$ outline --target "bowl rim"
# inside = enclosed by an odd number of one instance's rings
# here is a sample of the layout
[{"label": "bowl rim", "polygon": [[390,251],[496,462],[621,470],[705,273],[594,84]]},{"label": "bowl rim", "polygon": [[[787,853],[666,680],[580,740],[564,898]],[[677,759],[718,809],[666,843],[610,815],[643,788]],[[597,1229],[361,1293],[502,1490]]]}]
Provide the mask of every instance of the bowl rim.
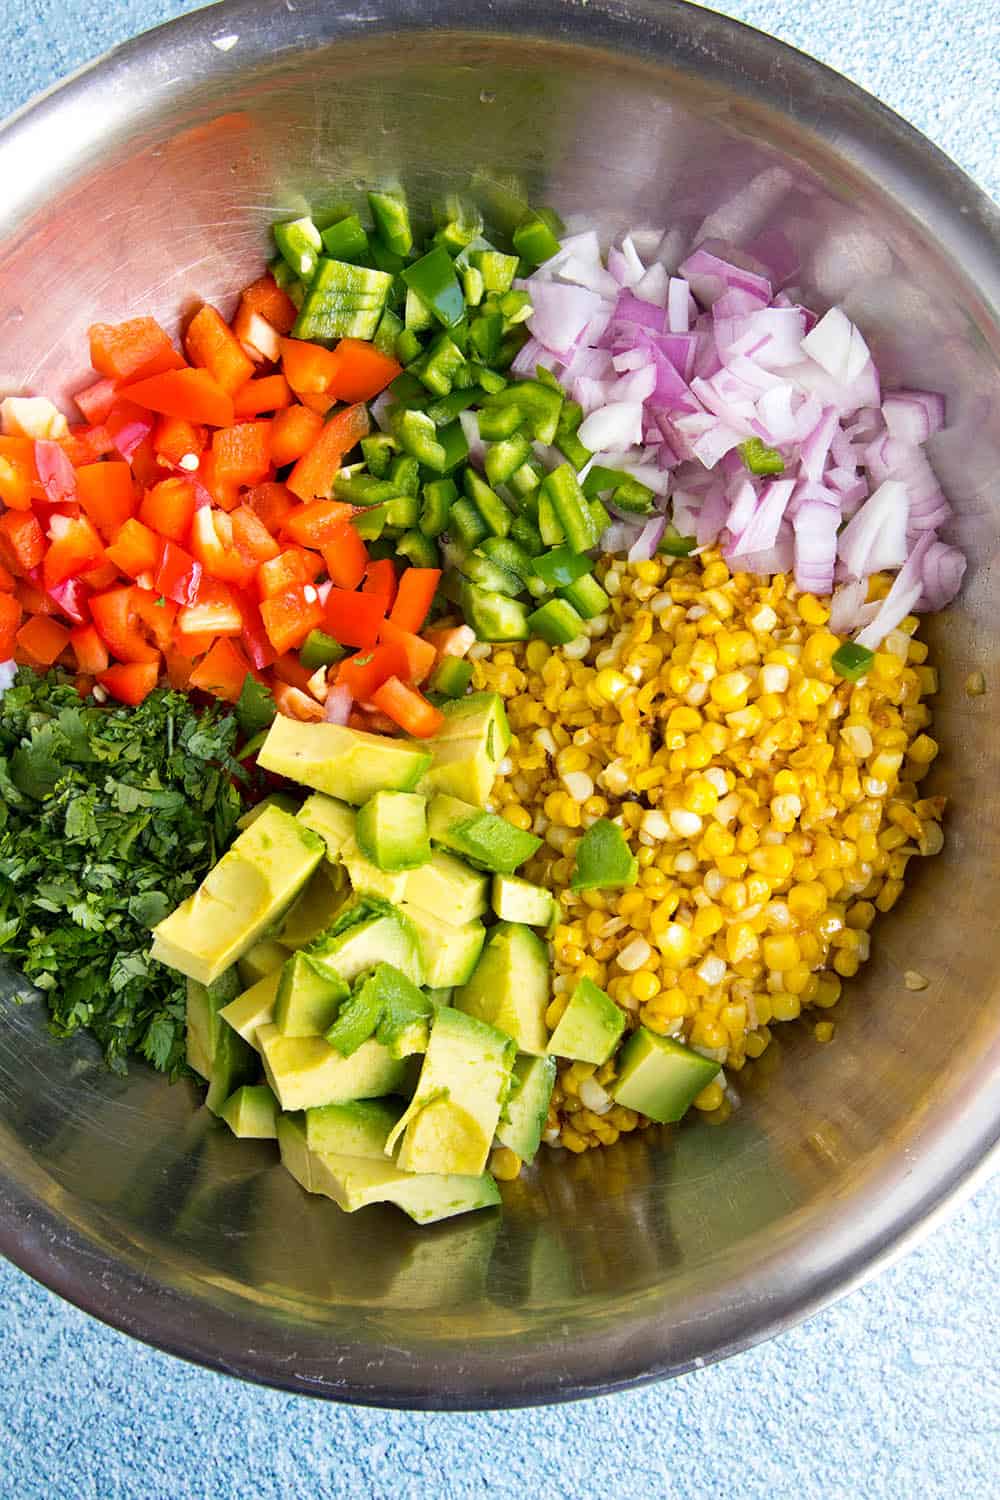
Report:
[{"label": "bowl rim", "polygon": [[[776,1335],[864,1282],[909,1249],[992,1172],[1000,1154],[1000,1116],[984,1077],[971,1094],[949,1103],[924,1130],[920,1161],[879,1174],[857,1191],[854,1230],[843,1225],[794,1280],[781,1273],[803,1249],[793,1237],[746,1278],[744,1306],[717,1299],[680,1327],[657,1327],[636,1338],[581,1335],[570,1352],[555,1340],[504,1358],[493,1347],[434,1357],[415,1374],[406,1349],[386,1349],[373,1361],[371,1347],[291,1338],[256,1320],[250,1309],[202,1305],[76,1229],[0,1165],[0,1252],[33,1278],[109,1326],[193,1363],[291,1392],[368,1405],[427,1410],[474,1410],[536,1405],[600,1395],[666,1378],[720,1360]],[[955,163],[905,121],[855,84],[806,54],[732,18],[677,0],[507,0],[470,15],[463,0],[370,0],[363,13],[343,13],[319,0],[300,0],[293,11],[257,0],[225,0],[160,25],[112,49],[31,100],[0,127],[0,153],[25,154],[66,108],[105,82],[134,99],[154,57],[165,77],[197,48],[202,68],[225,75],[279,54],[380,35],[448,30],[473,37],[494,34],[611,51],[650,64],[697,72],[774,109],[767,87],[781,67],[783,111],[871,175],[877,149],[882,188],[962,265],[1000,330],[1000,211]],[[209,43],[231,32],[241,35],[239,50],[209,50]],[[916,200],[895,190],[918,183]],[[821,117],[811,102],[823,98]]]}]

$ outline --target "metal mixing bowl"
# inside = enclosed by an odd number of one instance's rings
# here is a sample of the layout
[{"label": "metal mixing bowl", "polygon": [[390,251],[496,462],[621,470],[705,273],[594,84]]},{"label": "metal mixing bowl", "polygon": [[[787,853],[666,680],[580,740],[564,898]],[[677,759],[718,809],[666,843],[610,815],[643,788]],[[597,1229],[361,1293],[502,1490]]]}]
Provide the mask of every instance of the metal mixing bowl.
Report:
[{"label": "metal mixing bowl", "polygon": [[[196,1092],[135,1067],[125,1081],[107,1074],[89,1046],[53,1044],[35,1004],[0,1010],[0,1248],[28,1272],[98,1317],[181,1356],[292,1390],[386,1405],[471,1407],[562,1399],[636,1384],[727,1355],[794,1322],[883,1265],[970,1179],[1000,1135],[997,873],[1000,769],[993,697],[967,698],[965,676],[982,669],[995,693],[999,611],[991,578],[1000,512],[1000,227],[995,209],[943,155],[875,101],[803,55],[716,15],[667,0],[517,0],[473,6],[454,0],[368,0],[357,12],[316,0],[246,1],[194,14],[122,48],[30,107],[0,133],[0,389],[68,392],[83,381],[86,324],[149,310],[171,323],[198,298],[227,300],[260,266],[272,218],[344,199],[398,176],[419,205],[453,189],[518,173],[533,198],[614,229],[637,222],[748,240],[777,225],[800,250],[807,293],[860,319],[885,375],[947,392],[950,427],[933,442],[933,458],[958,507],[972,563],[963,596],[931,631],[942,673],[936,789],[953,797],[944,854],[912,869],[904,901],[878,926],[873,958],[840,1008],[835,1043],[819,1048],[805,1023],[780,1028],[772,1049],[735,1079],[744,1103],[724,1129],[696,1123],[576,1158],[552,1155],[504,1193],[505,1210],[420,1230],[389,1209],[348,1216],[301,1193],[266,1144],[238,1142],[199,1108]],[[918,994],[902,984],[907,968],[930,980]]]}]

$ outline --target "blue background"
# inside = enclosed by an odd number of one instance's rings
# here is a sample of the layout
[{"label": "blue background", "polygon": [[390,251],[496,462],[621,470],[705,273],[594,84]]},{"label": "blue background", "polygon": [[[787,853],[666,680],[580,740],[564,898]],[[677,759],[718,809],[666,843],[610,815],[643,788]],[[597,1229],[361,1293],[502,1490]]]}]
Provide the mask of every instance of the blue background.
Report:
[{"label": "blue background", "polygon": [[[1000,1455],[1000,1295],[996,1285],[1000,1240],[1000,1178],[995,1177],[923,1245],[869,1286],[760,1349],[666,1385],[566,1408],[483,1415],[416,1415],[334,1407],[242,1385],[136,1345],[61,1302],[9,1266],[0,1264],[0,1497],[54,1500],[219,1500],[298,1496],[408,1500],[562,1496],[566,1500],[682,1500],[698,1496],[897,1499],[959,1495],[968,1500],[995,1494]],[[715,7],[782,37],[852,76],[928,134],[994,196],[1000,199],[1000,9],[994,0],[876,0],[839,7],[828,0],[744,0]],[[90,0],[3,0],[0,17],[0,117],[108,45],[196,6],[180,0],[133,0],[101,7]]]}]

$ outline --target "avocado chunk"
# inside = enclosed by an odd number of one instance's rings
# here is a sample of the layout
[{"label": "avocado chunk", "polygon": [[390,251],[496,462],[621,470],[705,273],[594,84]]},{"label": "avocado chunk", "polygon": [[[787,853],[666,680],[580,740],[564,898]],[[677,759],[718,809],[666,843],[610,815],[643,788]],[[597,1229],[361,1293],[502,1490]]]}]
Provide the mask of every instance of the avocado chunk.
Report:
[{"label": "avocado chunk", "polygon": [[425,864],[431,859],[431,849],[427,831],[426,798],[416,793],[389,791],[379,791],[361,807],[357,815],[356,840],[361,853],[382,871],[407,871]]},{"label": "avocado chunk", "polygon": [[638,865],[636,857],[632,854],[621,829],[615,822],[602,817],[588,828],[577,847],[571,886],[574,891],[597,889],[619,889],[634,886],[638,878]]},{"label": "avocado chunk", "polygon": [[682,1118],[698,1093],[716,1078],[719,1071],[719,1063],[703,1056],[673,1039],[658,1035],[641,1026],[629,1038],[622,1049],[618,1064],[618,1076],[609,1089],[616,1102],[641,1113],[657,1123],[673,1123]]},{"label": "avocado chunk", "polygon": [[355,835],[356,810],[347,803],[319,793],[315,793],[306,799],[297,815],[301,821],[322,837],[326,845],[327,857],[331,863],[336,864],[339,860],[344,844]]},{"label": "avocado chunk", "polygon": [[523,1161],[530,1162],[538,1151],[547,1117],[556,1077],[556,1062],[554,1056],[540,1057],[521,1055],[515,1060],[510,1091],[504,1105],[496,1134],[500,1143],[516,1153]]},{"label": "avocado chunk", "polygon": [[391,903],[400,902],[406,889],[407,874],[405,870],[392,872],[381,869],[363,854],[355,838],[351,838],[342,849],[342,857],[348,878],[354,891],[363,894],[367,893],[379,896]]},{"label": "avocado chunk", "polygon": [[429,1174],[416,1175],[398,1168],[384,1159],[380,1162],[344,1155],[315,1153],[311,1160],[311,1190],[329,1197],[344,1211],[350,1213],[373,1203],[388,1202],[397,1206],[418,1224],[426,1224],[478,1209],[497,1206],[501,1201],[496,1182],[487,1173],[477,1176]]},{"label": "avocado chunk", "polygon": [[379,1160],[384,1162],[386,1141],[406,1106],[400,1098],[361,1100],[306,1110],[306,1143],[310,1151]]},{"label": "avocado chunk", "polygon": [[431,764],[431,754],[412,743],[324,722],[301,722],[279,714],[274,720],[257,758],[261,768],[359,806],[381,789],[412,791]]},{"label": "avocado chunk", "polygon": [[324,855],[323,841],[296,818],[272,805],[241,834],[192,895],[153,929],[152,956],[203,984],[210,984],[258,942],[300,891]]},{"label": "avocado chunk", "polygon": [[279,930],[278,940],[287,950],[303,947],[328,928],[347,899],[349,892],[347,878],[342,868],[332,866],[327,859],[320,864],[288,912]]},{"label": "avocado chunk", "polygon": [[327,1042],[348,1057],[371,1035],[388,1048],[392,1055],[400,1058],[426,1050],[434,1008],[431,1002],[406,975],[389,963],[381,963],[368,975],[362,978],[326,1033]]},{"label": "avocado chunk", "polygon": [[441,705],[446,720],[437,733],[420,744],[432,754],[432,764],[417,788],[429,796],[440,791],[483,808],[490,796],[499,765],[510,743],[510,731],[502,700],[498,694],[483,692],[455,699]]},{"label": "avocado chunk", "polygon": [[416,985],[422,984],[424,977],[418,941],[410,923],[400,910],[377,898],[362,898],[342,912],[328,930],[310,944],[306,952],[317,962],[329,968],[350,984],[363,972],[384,961],[392,964]]},{"label": "avocado chunk", "polygon": [[577,984],[549,1042],[549,1051],[556,1056],[601,1065],[611,1057],[626,1027],[626,1012],[585,975]]},{"label": "avocado chunk", "polygon": [[559,906],[552,894],[539,886],[515,876],[495,875],[492,884],[492,901],[493,909],[500,920],[522,923],[531,926],[549,928],[558,918]]},{"label": "avocado chunk", "polygon": [[428,863],[408,873],[402,900],[408,908],[416,907],[437,917],[444,922],[460,927],[483,915],[487,909],[488,877],[446,852],[439,850],[434,852]]},{"label": "avocado chunk", "polygon": [[267,938],[259,942],[238,961],[237,968],[242,985],[248,989],[269,974],[282,967],[289,954],[289,948],[275,939]]},{"label": "avocado chunk", "polygon": [[403,903],[402,909],[416,934],[423,964],[424,982],[431,988],[449,988],[466,983],[473,973],[484,944],[486,931],[482,923],[476,919],[460,927],[428,911]]},{"label": "avocado chunk", "polygon": [[227,1004],[220,1012],[222,1019],[258,1052],[257,1031],[259,1026],[273,1023],[275,1006],[282,969],[276,969]]},{"label": "avocado chunk", "polygon": [[473,976],[453,997],[456,1008],[497,1028],[513,1038],[519,1051],[533,1055],[544,1055],[548,1046],[548,1029],[545,1023],[545,1013],[550,1001],[550,971],[547,947],[532,929],[522,924],[503,922],[492,928]]},{"label": "avocado chunk", "polygon": [[312,1191],[312,1165],[313,1155],[307,1147],[305,1114],[282,1113],[277,1116],[277,1135],[282,1165],[306,1191]]},{"label": "avocado chunk", "polygon": [[265,1139],[277,1139],[277,1103],[267,1084],[243,1085],[226,1100],[219,1113],[234,1135],[240,1138]]},{"label": "avocado chunk", "polygon": [[448,795],[440,794],[434,797],[428,807],[428,826],[431,840],[479,867],[494,873],[511,874],[540,847],[542,841],[534,835],[516,828],[504,819]]},{"label": "avocado chunk", "polygon": [[321,1036],[332,1023],[342,1003],[349,994],[349,986],[335,971],[316,962],[304,951],[291,954],[281,971],[274,1009],[274,1024],[284,1037]]},{"label": "avocado chunk", "polygon": [[427,1048],[413,1100],[387,1140],[386,1151],[391,1152],[399,1140],[397,1164],[404,1172],[478,1175],[484,1170],[509,1084],[515,1049],[510,1039],[493,1027],[451,1008],[442,1008],[435,1015]]},{"label": "avocado chunk", "polygon": [[224,1029],[220,1019],[221,1010],[240,992],[240,981],[237,969],[233,968],[223,974],[209,987],[189,978],[186,988],[186,1031],[188,1064],[204,1078],[210,1078],[212,1062],[218,1049],[220,1035]]},{"label": "avocado chunk", "polygon": [[371,1038],[349,1057],[344,1057],[320,1037],[284,1037],[275,1026],[264,1024],[257,1033],[267,1079],[283,1111],[294,1111],[365,1098],[373,1098],[397,1091],[405,1076],[405,1061],[393,1059],[388,1050]]},{"label": "avocado chunk", "polygon": [[290,794],[282,792],[274,792],[267,795],[244,813],[237,821],[236,827],[241,831],[248,829],[270,807],[276,807],[294,816],[298,810],[297,798]]}]

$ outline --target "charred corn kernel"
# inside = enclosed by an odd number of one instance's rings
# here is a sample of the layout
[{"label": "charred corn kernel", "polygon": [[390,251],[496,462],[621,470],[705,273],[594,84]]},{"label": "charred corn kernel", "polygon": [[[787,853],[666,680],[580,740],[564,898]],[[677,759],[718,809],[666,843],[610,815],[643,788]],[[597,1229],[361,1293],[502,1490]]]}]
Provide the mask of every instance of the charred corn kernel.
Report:
[{"label": "charred corn kernel", "polygon": [[503,1181],[511,1181],[516,1179],[520,1173],[522,1162],[520,1157],[507,1147],[498,1147],[493,1150],[490,1157],[489,1168],[490,1173],[496,1178]]},{"label": "charred corn kernel", "polygon": [[720,1107],[725,1097],[724,1089],[718,1082],[714,1081],[701,1090],[693,1101],[694,1107],[700,1111],[713,1111]]}]

